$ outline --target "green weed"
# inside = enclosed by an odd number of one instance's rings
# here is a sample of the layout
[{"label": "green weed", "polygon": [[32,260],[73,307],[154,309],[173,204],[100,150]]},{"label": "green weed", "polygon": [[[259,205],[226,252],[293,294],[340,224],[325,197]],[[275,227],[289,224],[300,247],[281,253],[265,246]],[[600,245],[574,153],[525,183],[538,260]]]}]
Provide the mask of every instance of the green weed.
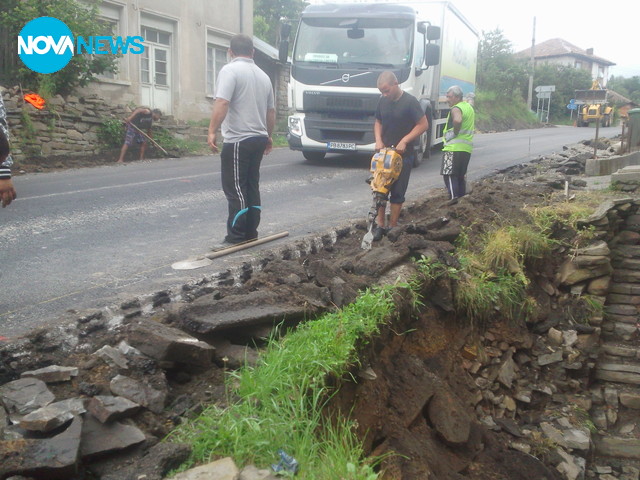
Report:
[{"label": "green weed", "polygon": [[596,297],[592,295],[583,295],[579,298],[586,304],[588,312],[591,317],[602,317],[604,314],[604,301],[600,298]]},{"label": "green weed", "polygon": [[532,449],[531,454],[540,460],[543,461],[558,447],[557,443],[552,440],[545,435],[541,432],[532,432],[531,439],[531,443]]},{"label": "green weed", "polygon": [[99,143],[104,147],[111,148],[120,147],[124,140],[125,131],[123,122],[114,118],[110,118],[103,121],[98,128],[97,135]]},{"label": "green weed", "polygon": [[396,289],[391,287],[381,287],[364,292],[354,303],[337,312],[327,314],[318,319],[301,324],[298,329],[281,339],[271,341],[255,367],[246,367],[229,375],[228,387],[240,400],[224,410],[214,406],[207,408],[200,417],[178,428],[171,436],[194,446],[190,464],[205,462],[215,457],[230,455],[240,464],[268,465],[276,460],[276,452],[280,447],[295,457],[302,467],[299,478],[308,479],[342,478],[357,480],[370,480],[377,478],[372,465],[364,461],[362,448],[354,432],[354,423],[346,418],[327,420],[323,415],[324,408],[335,391],[326,382],[327,377],[339,378],[358,362],[356,346],[378,332],[379,325],[388,319],[394,307],[393,296]]},{"label": "green weed", "polygon": [[521,307],[526,298],[525,291],[525,284],[516,276],[505,274],[497,275],[491,272],[476,272],[472,275],[464,275],[458,283],[455,293],[454,299],[457,310],[463,312],[471,323],[480,327],[485,326],[490,320],[499,315],[512,321],[519,317],[522,312]]},{"label": "green weed", "polygon": [[286,138],[286,135],[280,134],[273,134],[272,139],[273,143],[273,147],[288,147],[288,142]]},{"label": "green weed", "polygon": [[171,155],[178,156],[183,156],[193,154],[199,154],[207,152],[207,146],[203,143],[196,140],[184,139],[176,137],[168,130],[162,127],[154,126],[153,129],[153,139],[165,150]]}]

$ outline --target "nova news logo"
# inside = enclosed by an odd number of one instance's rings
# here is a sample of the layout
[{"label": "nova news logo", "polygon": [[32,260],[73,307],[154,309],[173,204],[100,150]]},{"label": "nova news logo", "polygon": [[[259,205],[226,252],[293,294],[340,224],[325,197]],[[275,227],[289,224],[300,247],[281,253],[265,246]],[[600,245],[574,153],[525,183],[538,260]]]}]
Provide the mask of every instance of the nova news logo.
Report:
[{"label": "nova news logo", "polygon": [[54,73],[64,68],[75,54],[112,54],[125,53],[139,54],[144,53],[143,36],[116,37],[106,36],[74,37],[68,26],[60,20],[52,17],[40,17],[28,22],[18,34],[18,54],[23,63],[33,71],[44,74]]}]

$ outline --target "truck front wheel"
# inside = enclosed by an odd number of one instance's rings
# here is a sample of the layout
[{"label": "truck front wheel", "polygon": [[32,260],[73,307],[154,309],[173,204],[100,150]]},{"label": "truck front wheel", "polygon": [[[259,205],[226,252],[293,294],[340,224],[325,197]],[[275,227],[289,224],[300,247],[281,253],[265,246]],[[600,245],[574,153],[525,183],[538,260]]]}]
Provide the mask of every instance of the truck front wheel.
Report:
[{"label": "truck front wheel", "polygon": [[326,152],[318,151],[304,151],[303,149],[302,153],[305,159],[310,162],[318,162],[322,161],[325,157],[326,156]]},{"label": "truck front wheel", "polygon": [[428,160],[430,158],[431,140],[433,120],[433,116],[430,104],[425,108],[425,115],[427,119],[429,127],[419,138],[418,143],[418,149],[417,149],[413,166],[414,168],[419,166],[424,160]]},{"label": "truck front wheel", "polygon": [[428,160],[430,156],[430,148],[431,128],[426,131],[419,138],[419,142],[417,150],[416,148],[415,156],[413,166],[415,168],[419,166],[424,160]]}]

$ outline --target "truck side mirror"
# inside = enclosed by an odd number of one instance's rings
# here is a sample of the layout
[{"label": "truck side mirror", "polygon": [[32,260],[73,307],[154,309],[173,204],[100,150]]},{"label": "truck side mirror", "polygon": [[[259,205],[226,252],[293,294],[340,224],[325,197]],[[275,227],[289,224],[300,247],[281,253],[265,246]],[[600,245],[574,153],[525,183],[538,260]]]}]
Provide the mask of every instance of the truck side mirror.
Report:
[{"label": "truck side mirror", "polygon": [[425,64],[427,67],[431,66],[438,65],[440,60],[440,48],[437,44],[428,43],[425,47]]},{"label": "truck side mirror", "polygon": [[291,24],[282,22],[280,26],[280,40],[278,52],[279,54],[279,61],[284,64],[287,63],[289,47],[289,38],[291,31]]},{"label": "truck side mirror", "polygon": [[288,40],[291,30],[291,24],[287,23],[282,23],[281,25],[280,34],[280,38],[283,40]]},{"label": "truck side mirror", "polygon": [[282,40],[279,45],[279,51],[278,49],[279,57],[279,61],[284,64],[286,64],[288,59],[289,47],[289,41],[287,40]]},{"label": "truck side mirror", "polygon": [[427,39],[428,41],[432,41],[440,39],[441,35],[441,31],[440,27],[431,25],[428,25],[426,31]]}]

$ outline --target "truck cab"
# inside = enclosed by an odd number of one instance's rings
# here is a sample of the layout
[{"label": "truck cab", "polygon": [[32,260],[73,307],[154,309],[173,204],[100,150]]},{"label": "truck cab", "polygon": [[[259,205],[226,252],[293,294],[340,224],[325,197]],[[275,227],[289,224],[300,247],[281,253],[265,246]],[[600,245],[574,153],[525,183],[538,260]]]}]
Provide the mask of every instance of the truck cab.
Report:
[{"label": "truck cab", "polygon": [[[375,144],[373,129],[376,109],[380,94],[377,88],[377,78],[382,71],[390,70],[395,73],[403,90],[417,97],[430,116],[432,104],[429,94],[434,87],[433,70],[428,68],[440,62],[440,50],[436,41],[440,36],[440,29],[420,20],[414,7],[393,4],[329,4],[308,6],[302,14],[295,40],[292,57],[289,103],[292,114],[288,119],[288,142],[291,149],[299,150],[307,160],[316,161],[322,160],[328,152],[373,153]],[[429,140],[426,136],[420,142],[422,151],[428,148]]]}]

